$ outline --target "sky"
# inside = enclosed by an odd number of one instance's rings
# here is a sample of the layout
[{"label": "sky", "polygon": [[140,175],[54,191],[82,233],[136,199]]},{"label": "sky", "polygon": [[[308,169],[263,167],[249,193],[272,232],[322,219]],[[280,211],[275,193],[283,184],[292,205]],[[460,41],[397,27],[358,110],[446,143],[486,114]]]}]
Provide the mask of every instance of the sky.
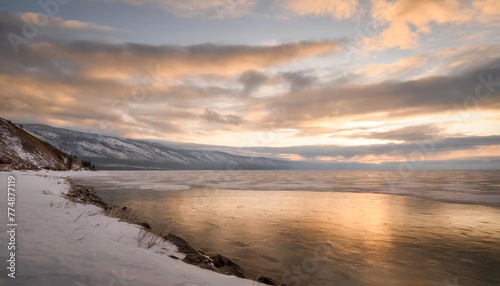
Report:
[{"label": "sky", "polygon": [[258,149],[259,154],[291,160],[337,163],[450,162],[474,161],[497,167],[500,161],[500,2],[496,0],[344,0],[183,0],[64,0],[14,1],[0,0],[0,116],[21,123],[34,123],[126,138],[160,140]]}]

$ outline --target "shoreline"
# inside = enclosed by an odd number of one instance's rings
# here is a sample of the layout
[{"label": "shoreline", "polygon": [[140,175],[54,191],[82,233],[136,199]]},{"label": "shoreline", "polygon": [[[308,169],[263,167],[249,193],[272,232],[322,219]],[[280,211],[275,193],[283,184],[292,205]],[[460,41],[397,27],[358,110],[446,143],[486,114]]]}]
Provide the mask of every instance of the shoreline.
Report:
[{"label": "shoreline", "polygon": [[179,251],[186,256],[182,259],[175,256],[168,257],[181,260],[186,263],[200,268],[210,270],[225,275],[235,276],[240,278],[249,279],[265,285],[269,285],[286,286],[286,284],[280,283],[271,278],[264,276],[255,277],[248,275],[242,267],[230,259],[222,255],[218,254],[209,255],[193,247],[184,239],[171,232],[167,234],[163,233],[159,233],[152,229],[151,224],[140,217],[138,217],[134,210],[126,206],[110,205],[102,200],[96,193],[91,186],[87,186],[74,183],[72,179],[66,178],[69,188],[66,194],[64,194],[65,198],[71,201],[84,204],[91,204],[103,209],[106,216],[117,218],[128,223],[141,226],[141,231],[147,232],[158,236],[163,239],[172,243],[178,247]]},{"label": "shoreline", "polygon": [[[42,286],[63,285],[132,285],[155,286],[159,285],[176,286],[218,286],[222,285],[243,286],[263,285],[252,280],[226,275],[189,265],[181,261],[186,256],[172,243],[149,232],[143,231],[143,226],[132,224],[105,214],[102,208],[92,204],[83,204],[68,200],[66,196],[70,189],[69,178],[75,174],[86,176],[86,172],[62,172],[41,170],[37,172],[27,171],[0,172],[0,184],[7,186],[8,178],[13,175],[16,180],[16,258],[16,278],[7,277],[7,270],[0,277],[0,285],[38,285]],[[9,240],[7,231],[0,231],[0,241],[3,248],[8,249],[4,242]],[[8,202],[6,196],[0,196],[0,204],[6,206]],[[8,259],[2,251],[0,258],[5,264]],[[4,230],[6,224],[2,224],[0,229]]]}]

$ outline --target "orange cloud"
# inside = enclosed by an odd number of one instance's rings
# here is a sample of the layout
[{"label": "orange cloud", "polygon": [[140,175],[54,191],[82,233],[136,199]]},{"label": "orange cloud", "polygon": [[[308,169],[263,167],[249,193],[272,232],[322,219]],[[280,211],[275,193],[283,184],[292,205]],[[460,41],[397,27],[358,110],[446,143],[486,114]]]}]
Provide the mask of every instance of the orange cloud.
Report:
[{"label": "orange cloud", "polygon": [[365,40],[366,47],[370,50],[381,50],[389,48],[411,49],[417,47],[419,35],[424,34],[428,34],[432,32],[432,25],[439,24],[461,24],[470,22],[483,24],[487,21],[498,20],[496,16],[500,15],[498,1],[494,0],[477,0],[472,2],[472,5],[460,0],[444,0],[440,1],[428,0],[399,0],[394,2],[390,2],[386,0],[373,0],[371,13],[375,26],[382,27],[388,25],[379,34]]},{"label": "orange cloud", "polygon": [[478,10],[483,14],[489,16],[496,16],[500,15],[500,5],[498,1],[496,0],[475,0],[473,4],[474,8]]},{"label": "orange cloud", "polygon": [[90,42],[71,43],[64,45],[52,43],[32,43],[23,54],[32,60],[37,58],[45,62],[54,61],[63,61],[78,67],[82,75],[93,78],[104,79],[124,79],[136,77],[140,74],[146,73],[147,69],[161,80],[183,75],[208,74],[230,75],[252,69],[258,69],[292,63],[310,57],[321,56],[333,53],[337,48],[337,43],[330,41],[321,41],[317,42],[302,42],[285,44],[274,46],[245,46],[241,45],[223,46],[208,44],[183,47],[177,46],[153,46],[138,44],[110,44]]},{"label": "orange cloud", "polygon": [[114,28],[97,24],[75,20],[64,20],[63,18],[57,17],[49,16],[45,14],[41,14],[29,12],[25,12],[16,16],[22,19],[29,23],[34,23],[37,25],[54,27],[66,29],[83,30],[110,31],[114,31]]},{"label": "orange cloud", "polygon": [[393,63],[387,64],[372,64],[367,67],[363,72],[366,76],[372,79],[374,78],[378,79],[382,78],[383,80],[398,79],[404,78],[405,76],[409,78],[416,78],[423,75],[415,71],[421,68],[431,60],[429,56],[418,55],[413,57],[403,58]]}]

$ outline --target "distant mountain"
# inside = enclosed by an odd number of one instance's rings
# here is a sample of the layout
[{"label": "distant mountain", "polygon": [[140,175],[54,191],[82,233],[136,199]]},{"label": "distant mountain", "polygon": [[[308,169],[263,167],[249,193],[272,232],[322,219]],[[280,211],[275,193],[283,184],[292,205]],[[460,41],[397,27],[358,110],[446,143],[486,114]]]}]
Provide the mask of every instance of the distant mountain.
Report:
[{"label": "distant mountain", "polygon": [[67,170],[71,168],[80,168],[81,162],[75,158],[27,132],[17,125],[0,117],[0,170],[9,170],[13,169],[32,170],[44,169],[61,170]]},{"label": "distant mountain", "polygon": [[293,169],[294,165],[292,162],[260,157],[254,157],[242,156],[219,151],[207,150],[192,150],[168,146],[162,143],[119,138],[75,131],[36,124],[25,124],[24,128],[39,138],[49,142],[64,151],[76,155],[83,160],[89,160],[99,169],[198,169],[231,170],[242,169],[246,170],[257,169]]}]

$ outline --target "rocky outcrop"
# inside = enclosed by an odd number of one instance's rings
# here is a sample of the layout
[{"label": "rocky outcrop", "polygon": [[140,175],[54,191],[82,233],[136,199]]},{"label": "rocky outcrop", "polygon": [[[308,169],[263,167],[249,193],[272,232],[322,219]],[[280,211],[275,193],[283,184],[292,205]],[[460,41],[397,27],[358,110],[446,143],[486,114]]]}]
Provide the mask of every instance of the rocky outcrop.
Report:
[{"label": "rocky outcrop", "polygon": [[180,252],[187,254],[183,260],[184,262],[198,266],[205,269],[209,269],[213,271],[228,275],[233,275],[241,278],[245,278],[245,275],[243,273],[243,269],[236,263],[232,261],[228,258],[218,254],[211,256],[207,255],[204,253],[195,249],[187,242],[183,239],[171,233],[166,236],[162,237],[165,239],[172,242],[178,247]]},{"label": "rocky outcrop", "polygon": [[60,171],[81,168],[81,161],[75,157],[60,150],[48,143],[34,136],[23,129],[21,125],[15,124],[0,117],[0,170],[8,171],[11,170],[32,170],[47,169]]},{"label": "rocky outcrop", "polygon": [[92,188],[74,184],[71,183],[69,191],[65,195],[66,198],[71,201],[84,204],[92,204],[102,208],[106,210],[109,208],[107,203],[104,202],[96,193]]}]

